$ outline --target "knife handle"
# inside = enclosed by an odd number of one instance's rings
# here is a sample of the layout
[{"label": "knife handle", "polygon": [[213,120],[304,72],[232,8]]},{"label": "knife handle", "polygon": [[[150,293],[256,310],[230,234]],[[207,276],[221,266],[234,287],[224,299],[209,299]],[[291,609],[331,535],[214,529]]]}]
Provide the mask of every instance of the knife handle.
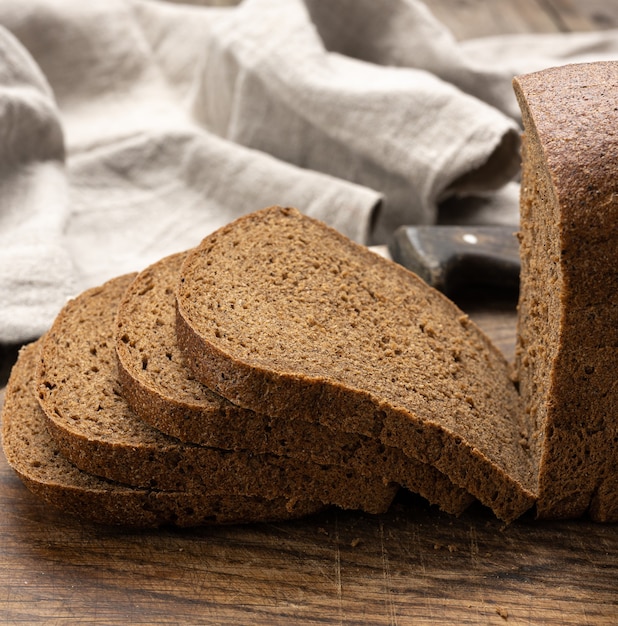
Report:
[{"label": "knife handle", "polygon": [[499,226],[402,226],[395,231],[394,236],[389,245],[389,252],[394,260],[417,274],[429,284],[448,295],[460,292],[470,287],[500,289],[509,292],[517,292],[519,285],[519,275],[520,269],[519,248],[515,227]]}]

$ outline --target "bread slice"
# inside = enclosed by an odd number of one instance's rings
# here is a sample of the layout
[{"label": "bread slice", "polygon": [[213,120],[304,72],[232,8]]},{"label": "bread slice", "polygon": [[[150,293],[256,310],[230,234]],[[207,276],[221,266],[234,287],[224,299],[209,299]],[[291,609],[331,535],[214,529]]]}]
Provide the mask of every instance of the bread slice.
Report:
[{"label": "bread slice", "polygon": [[256,455],[249,451],[234,452],[183,443],[160,432],[145,423],[130,411],[119,389],[114,335],[117,304],[135,275],[127,275],[112,280],[102,286],[87,291],[68,303],[60,313],[42,343],[39,370],[39,401],[48,419],[48,427],[61,452],[82,470],[133,486],[182,491],[205,490],[214,495],[235,494],[271,499],[280,497],[318,500],[326,504],[378,513],[387,510],[397,490],[396,485],[386,484],[381,478],[362,476],[344,467],[312,464],[273,455]]},{"label": "bread slice", "polygon": [[573,518],[588,512],[597,521],[618,521],[618,240],[618,62],[601,62],[555,68],[515,78],[514,85],[524,123],[522,195],[521,200],[521,283],[516,361],[521,391],[534,432],[531,443],[540,462],[537,513],[542,518]]},{"label": "bread slice", "polygon": [[483,334],[452,302],[425,284],[416,275],[358,245],[323,224],[289,208],[273,207],[245,216],[207,237],[188,255],[182,269],[177,292],[179,344],[195,377],[234,403],[275,417],[294,418],[317,420],[331,428],[380,438],[384,444],[400,447],[409,457],[432,465],[493,510],[498,517],[510,522],[534,504],[536,483],[522,407],[505,359]]},{"label": "bread slice", "polygon": [[202,491],[172,492],[133,488],[99,478],[80,470],[64,458],[48,432],[45,417],[37,401],[35,378],[31,375],[36,369],[40,345],[36,341],[21,350],[7,387],[2,415],[2,445],[9,464],[32,492],[61,511],[91,522],[138,527],[158,527],[163,525],[190,526],[215,523],[238,523],[283,520],[312,514],[324,508],[323,503],[304,500],[268,499],[230,495],[211,495]]},{"label": "bread slice", "polygon": [[164,258],[141,272],[128,288],[118,308],[116,346],[122,395],[135,413],[157,429],[184,441],[231,450],[244,450],[259,454],[269,453],[315,463],[344,466],[364,475],[381,477],[390,482],[398,483],[419,494],[448,513],[459,514],[474,500],[465,490],[454,486],[449,479],[433,467],[405,456],[400,449],[382,444],[378,440],[361,435],[337,431],[308,421],[269,417],[236,406],[210,390],[192,377],[182,363],[182,356],[176,341],[175,316],[175,287],[186,252]]}]

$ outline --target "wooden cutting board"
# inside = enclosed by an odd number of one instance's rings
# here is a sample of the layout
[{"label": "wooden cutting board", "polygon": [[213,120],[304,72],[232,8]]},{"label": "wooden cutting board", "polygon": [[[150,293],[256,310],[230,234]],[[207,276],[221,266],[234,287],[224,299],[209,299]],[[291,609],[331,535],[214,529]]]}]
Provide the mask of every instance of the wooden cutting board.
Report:
[{"label": "wooden cutting board", "polygon": [[[603,525],[582,521],[545,523],[526,517],[507,527],[478,505],[457,519],[439,512],[412,496],[404,496],[383,516],[333,510],[307,519],[287,523],[140,532],[83,524],[43,504],[28,492],[0,455],[0,613],[4,624],[275,624],[561,624],[618,624],[618,525]],[[506,353],[512,355],[515,318],[514,304],[509,301],[487,303],[460,303]]]}]

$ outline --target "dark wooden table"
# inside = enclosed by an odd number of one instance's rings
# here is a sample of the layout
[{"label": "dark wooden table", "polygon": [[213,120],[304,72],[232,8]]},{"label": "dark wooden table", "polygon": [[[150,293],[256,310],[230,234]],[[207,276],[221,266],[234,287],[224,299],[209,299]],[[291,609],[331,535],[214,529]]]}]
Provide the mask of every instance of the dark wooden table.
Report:
[{"label": "dark wooden table", "polygon": [[[375,516],[333,510],[318,516],[290,523],[139,532],[82,524],[46,506],[30,495],[0,456],[0,622],[6,624],[418,624],[618,624],[618,526],[578,522],[543,523],[528,517],[506,527],[485,510],[476,506],[457,519],[438,512],[411,496],[403,496],[387,515]],[[618,2],[597,0],[431,0],[431,9],[461,37],[507,32],[583,30],[618,26]],[[480,299],[461,303],[510,358],[514,345],[515,315],[514,302]],[[5,377],[15,357],[15,347],[0,348],[0,376]]]}]

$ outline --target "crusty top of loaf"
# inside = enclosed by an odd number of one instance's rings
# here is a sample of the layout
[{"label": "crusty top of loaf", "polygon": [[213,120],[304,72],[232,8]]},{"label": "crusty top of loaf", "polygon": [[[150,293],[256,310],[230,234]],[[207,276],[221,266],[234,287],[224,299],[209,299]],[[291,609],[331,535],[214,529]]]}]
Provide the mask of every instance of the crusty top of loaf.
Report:
[{"label": "crusty top of loaf", "polygon": [[480,462],[485,471],[517,485],[512,488],[527,493],[521,506],[530,506],[534,481],[530,454],[521,443],[523,423],[519,399],[503,357],[478,328],[454,304],[405,269],[382,258],[331,229],[293,209],[274,207],[244,217],[206,238],[185,260],[178,288],[179,336],[185,349],[194,348],[188,364],[207,385],[241,405],[275,415],[284,414],[292,402],[298,411],[318,413],[325,422],[371,434],[381,434],[386,421],[404,423],[424,441],[423,459],[441,465],[447,475],[459,461],[445,460],[443,445],[447,440],[468,459],[455,473],[480,500],[491,501],[497,494],[482,494],[481,478],[470,466]]},{"label": "crusty top of loaf", "polygon": [[[514,81],[514,87],[521,109],[529,151],[538,153],[537,163],[543,161],[544,171],[551,181],[551,192],[557,207],[558,253],[545,261],[560,264],[564,271],[563,297],[572,300],[564,310],[563,329],[577,325],[583,310],[606,305],[609,299],[615,303],[618,292],[618,273],[606,269],[615,265],[618,231],[618,115],[618,62],[598,62],[557,67],[518,77]],[[618,341],[618,325],[604,322],[602,317],[584,313],[590,322],[589,333],[580,337],[587,344],[594,337],[609,347]]]},{"label": "crusty top of loaf", "polygon": [[[526,132],[535,134],[542,147],[555,188],[565,214],[563,225],[567,232],[572,228],[576,237],[601,236],[616,223],[617,208],[612,211],[599,211],[597,206],[609,203],[618,204],[618,132],[616,128],[618,93],[618,62],[610,61],[560,66],[514,78],[514,88],[524,117]],[[570,210],[577,211],[577,220],[573,222],[567,217]]]}]

